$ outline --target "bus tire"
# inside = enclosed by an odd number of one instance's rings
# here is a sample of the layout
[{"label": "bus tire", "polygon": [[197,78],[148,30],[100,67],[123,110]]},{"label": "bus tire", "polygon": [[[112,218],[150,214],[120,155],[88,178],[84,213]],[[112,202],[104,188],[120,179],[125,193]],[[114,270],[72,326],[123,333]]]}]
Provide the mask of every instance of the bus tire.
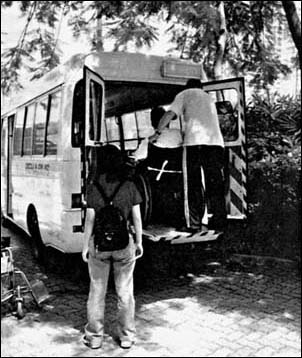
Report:
[{"label": "bus tire", "polygon": [[27,224],[28,230],[31,236],[31,244],[33,257],[40,263],[44,263],[45,257],[45,247],[42,240],[39,228],[38,218],[37,213],[33,205],[30,205],[27,212]]}]

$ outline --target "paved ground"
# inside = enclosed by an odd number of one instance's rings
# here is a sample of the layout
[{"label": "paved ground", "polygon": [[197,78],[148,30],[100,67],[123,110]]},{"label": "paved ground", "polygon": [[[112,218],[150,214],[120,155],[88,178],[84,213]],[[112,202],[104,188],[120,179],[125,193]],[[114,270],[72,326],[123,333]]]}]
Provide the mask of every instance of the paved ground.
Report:
[{"label": "paved ground", "polygon": [[[301,357],[301,283],[299,270],[283,266],[260,266],[249,267],[240,265],[213,265],[196,272],[188,270],[172,275],[171,270],[176,272],[171,265],[171,259],[163,260],[173,268],[160,279],[153,277],[155,263],[149,265],[153,273],[136,279],[137,329],[137,344],[130,350],[122,350],[113,339],[116,303],[112,284],[108,292],[106,314],[107,320],[105,340],[102,349],[90,350],[82,344],[83,327],[86,322],[86,303],[88,291],[88,282],[85,272],[81,275],[75,273],[75,267],[82,267],[78,257],[69,258],[67,263],[63,263],[63,255],[48,252],[52,263],[45,269],[33,262],[28,242],[25,237],[19,234],[12,234],[12,242],[15,261],[17,266],[24,271],[30,280],[37,278],[43,280],[51,296],[43,305],[42,309],[38,309],[28,297],[26,304],[27,313],[24,319],[19,320],[8,311],[8,306],[2,304],[1,345],[1,357],[120,357],[124,356],[135,357],[244,357]],[[177,264],[182,256],[180,251],[179,256],[175,258]],[[155,258],[156,250],[148,257]]]}]

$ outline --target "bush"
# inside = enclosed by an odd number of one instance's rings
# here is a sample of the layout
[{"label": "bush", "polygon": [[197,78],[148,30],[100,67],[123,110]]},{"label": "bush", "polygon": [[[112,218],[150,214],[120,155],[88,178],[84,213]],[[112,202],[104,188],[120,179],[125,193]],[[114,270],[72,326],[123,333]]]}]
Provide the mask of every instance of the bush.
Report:
[{"label": "bush", "polygon": [[295,99],[288,97],[275,97],[273,103],[263,101],[260,97],[254,96],[252,102],[247,106],[248,154],[249,165],[248,170],[248,185],[249,219],[244,231],[240,230],[235,247],[236,252],[258,255],[276,256],[284,258],[295,259],[300,255],[300,218],[301,194],[300,190],[301,182],[301,150],[300,146],[301,140],[301,107],[299,99]]}]

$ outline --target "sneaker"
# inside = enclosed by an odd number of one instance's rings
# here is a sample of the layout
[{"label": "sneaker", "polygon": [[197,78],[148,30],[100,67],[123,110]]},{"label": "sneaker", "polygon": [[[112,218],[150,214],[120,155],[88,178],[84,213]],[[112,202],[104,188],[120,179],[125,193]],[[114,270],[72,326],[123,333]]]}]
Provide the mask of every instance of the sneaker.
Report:
[{"label": "sneaker", "polygon": [[85,335],[83,338],[83,343],[88,347],[92,349],[96,349],[101,348],[102,344],[102,341],[97,337],[93,337],[87,338]]},{"label": "sneaker", "polygon": [[133,341],[129,339],[121,339],[120,343],[120,347],[124,349],[130,349],[132,347],[133,343]]}]

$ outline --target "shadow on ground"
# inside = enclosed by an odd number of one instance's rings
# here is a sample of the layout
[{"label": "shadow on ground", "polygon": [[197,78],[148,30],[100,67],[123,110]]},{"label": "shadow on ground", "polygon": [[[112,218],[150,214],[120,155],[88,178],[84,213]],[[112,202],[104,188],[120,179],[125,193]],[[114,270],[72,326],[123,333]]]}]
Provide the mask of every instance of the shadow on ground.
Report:
[{"label": "shadow on ground", "polygon": [[[238,324],[249,318],[253,319],[254,330],[260,329],[259,322],[269,316],[276,323],[291,325],[293,330],[299,332],[301,315],[300,306],[300,293],[298,272],[278,267],[248,267],[231,262],[214,247],[195,245],[172,246],[164,242],[155,243],[147,242],[145,246],[145,256],[137,264],[135,275],[135,286],[138,340],[143,347],[152,353],[157,345],[149,340],[157,327],[168,329],[175,325],[201,320],[212,314],[238,317]],[[43,329],[46,325],[52,328],[52,342],[58,345],[77,343],[83,333],[83,328],[86,322],[86,303],[89,287],[89,279],[86,265],[82,261],[80,255],[66,255],[51,249],[47,250],[48,264],[44,267],[33,261],[30,251],[29,238],[18,232],[17,239],[13,244],[15,262],[26,274],[30,280],[38,277],[43,280],[51,296],[39,309],[30,301],[26,304],[27,312],[33,318],[20,323],[20,327]],[[106,316],[105,333],[110,336],[114,336],[114,325],[116,317],[116,300],[111,276],[106,303]],[[104,348],[104,354],[109,354],[118,348],[116,342],[108,340]],[[76,349],[75,357],[87,354],[87,349],[80,344]],[[8,338],[15,333],[8,326],[4,336]],[[2,309],[1,319],[9,314],[8,309]],[[188,299],[195,304],[188,311]],[[242,322],[242,331],[247,328]],[[291,292],[294,286],[296,292]]]}]

